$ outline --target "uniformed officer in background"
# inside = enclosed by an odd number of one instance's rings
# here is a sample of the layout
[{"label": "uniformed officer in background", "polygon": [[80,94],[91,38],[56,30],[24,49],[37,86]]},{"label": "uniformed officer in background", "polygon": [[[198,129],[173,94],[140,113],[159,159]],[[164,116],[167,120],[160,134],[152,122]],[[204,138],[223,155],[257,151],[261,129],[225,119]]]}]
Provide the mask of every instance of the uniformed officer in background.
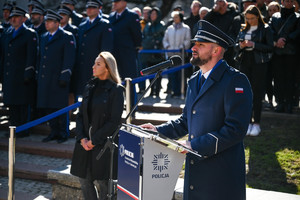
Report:
[{"label": "uniformed officer in background", "polygon": [[110,25],[109,21],[104,19],[99,16],[99,10],[103,3],[99,0],[88,0],[86,5],[86,9],[88,17],[85,21],[80,24],[78,31],[78,49],[76,59],[76,65],[74,71],[74,78],[76,81],[75,87],[76,92],[76,96],[81,95],[85,86],[92,76],[92,67],[94,63],[94,59],[98,56],[99,52],[106,51],[112,52],[113,48],[113,36],[111,24]]},{"label": "uniformed officer in background", "polygon": [[69,23],[70,17],[72,14],[72,10],[68,7],[62,4],[61,3],[60,9],[59,7],[58,14],[63,18],[60,21],[60,27],[63,29],[72,33],[76,40],[77,42],[78,34],[78,28],[76,26]]},{"label": "uniformed officer in background", "polygon": [[[67,106],[68,106],[69,83],[74,63],[75,53],[75,40],[71,32],[65,31],[59,27],[59,23],[62,18],[59,14],[52,10],[48,10],[44,20],[46,20],[45,24],[48,32],[42,35],[40,47],[40,62],[38,72],[37,99],[37,107],[43,109],[45,114],[49,114]],[[68,136],[68,127],[66,117],[66,115],[61,115],[49,121],[51,129],[50,135],[41,141],[46,142],[56,139],[59,144],[67,140]]]},{"label": "uniformed officer in background", "polygon": [[46,30],[45,26],[44,19],[45,10],[41,7],[37,6],[35,6],[32,11],[31,13],[31,17],[30,19],[32,24],[29,27],[35,30],[37,33],[40,40],[41,35],[48,31]]},{"label": "uniformed officer in background", "polygon": [[[10,15],[10,21],[12,26],[4,36],[3,45],[2,57],[4,61],[2,65],[1,74],[3,78],[3,101],[5,105],[9,107],[10,117],[10,125],[17,126],[27,123],[30,119],[30,106],[35,102],[35,92],[34,81],[36,62],[38,36],[34,30],[29,28],[24,24],[26,11],[22,8],[17,6],[14,6]],[[17,133],[16,137],[24,137],[29,135],[28,131]]]},{"label": "uniformed officer in background", "polygon": [[[60,27],[63,29],[72,33],[74,37],[76,42],[76,46],[77,46],[78,40],[78,29],[76,26],[69,23],[70,16],[72,15],[72,11],[70,8],[63,4],[61,4],[59,9],[58,12],[62,18],[60,21]],[[75,102],[75,98],[74,94],[75,92],[75,88],[73,87],[75,83],[73,82],[77,81],[74,79],[74,76],[71,76],[70,87],[69,101],[69,105],[71,105]],[[74,74],[73,72],[72,74]]]},{"label": "uniformed officer in background", "polygon": [[28,7],[28,11],[29,17],[26,21],[25,24],[28,26],[32,24],[31,21],[31,16],[33,9],[37,6],[44,9],[44,5],[38,0],[29,0],[27,5]]},{"label": "uniformed officer in background", "polygon": [[[141,27],[139,17],[136,13],[128,9],[126,0],[112,0],[113,4],[113,10],[115,11],[110,14],[109,20],[112,25],[113,29],[114,37],[114,46],[113,44],[114,49],[113,54],[116,59],[118,65],[118,69],[121,77],[123,79],[127,77],[136,78],[138,69],[137,66],[137,54],[138,50],[141,46],[142,38]],[[132,106],[134,105],[135,91],[134,87],[132,87],[131,91]]]},{"label": "uniformed officer in background", "polygon": [[80,24],[84,19],[84,17],[80,14],[78,14],[75,10],[75,6],[77,2],[76,0],[62,0],[61,3],[62,4],[63,4],[70,8],[72,11],[71,17],[72,21],[71,23],[76,26],[78,27]]},{"label": "uniformed officer in background", "polygon": [[12,7],[13,7],[12,4],[8,3],[4,3],[2,10],[3,21],[4,20],[1,24],[3,26],[4,30],[9,29],[7,28],[11,27],[11,25],[9,21],[9,17],[11,13]]}]

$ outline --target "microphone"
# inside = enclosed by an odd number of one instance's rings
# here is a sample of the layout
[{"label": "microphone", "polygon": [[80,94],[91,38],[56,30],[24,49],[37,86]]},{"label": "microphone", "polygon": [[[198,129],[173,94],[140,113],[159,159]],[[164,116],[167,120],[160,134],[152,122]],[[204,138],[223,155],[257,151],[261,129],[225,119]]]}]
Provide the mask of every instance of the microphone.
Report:
[{"label": "microphone", "polygon": [[166,61],[162,62],[147,68],[140,71],[140,73],[142,76],[155,73],[163,69],[165,69],[171,67],[180,65],[182,62],[181,56],[175,55],[171,57],[170,58],[170,59]]}]

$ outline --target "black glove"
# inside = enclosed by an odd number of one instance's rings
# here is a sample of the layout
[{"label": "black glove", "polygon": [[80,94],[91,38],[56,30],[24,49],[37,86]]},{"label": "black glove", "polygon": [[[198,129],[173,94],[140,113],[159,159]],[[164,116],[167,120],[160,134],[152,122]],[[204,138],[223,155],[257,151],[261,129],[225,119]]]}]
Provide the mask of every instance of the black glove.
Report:
[{"label": "black glove", "polygon": [[61,80],[59,81],[59,85],[62,89],[63,88],[67,87],[67,83],[68,85],[67,81]]}]

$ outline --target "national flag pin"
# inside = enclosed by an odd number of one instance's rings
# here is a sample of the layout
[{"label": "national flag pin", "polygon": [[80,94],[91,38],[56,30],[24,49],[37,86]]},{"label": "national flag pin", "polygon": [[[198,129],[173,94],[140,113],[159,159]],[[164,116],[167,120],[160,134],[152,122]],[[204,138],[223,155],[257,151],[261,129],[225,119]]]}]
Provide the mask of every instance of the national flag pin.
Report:
[{"label": "national flag pin", "polygon": [[243,88],[235,88],[235,93],[243,93]]}]

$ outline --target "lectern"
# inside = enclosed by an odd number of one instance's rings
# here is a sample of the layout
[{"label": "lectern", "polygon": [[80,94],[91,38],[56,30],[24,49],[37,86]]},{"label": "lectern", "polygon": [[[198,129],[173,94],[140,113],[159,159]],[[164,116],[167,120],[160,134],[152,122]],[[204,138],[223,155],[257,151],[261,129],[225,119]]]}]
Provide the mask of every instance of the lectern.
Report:
[{"label": "lectern", "polygon": [[117,200],[171,200],[173,195],[175,186],[185,158],[185,154],[180,153],[179,151],[185,149],[194,154],[201,156],[191,149],[187,149],[175,141],[158,134],[150,132],[134,126],[133,125],[123,124],[123,125],[119,132],[119,143],[118,166],[118,183]]}]

